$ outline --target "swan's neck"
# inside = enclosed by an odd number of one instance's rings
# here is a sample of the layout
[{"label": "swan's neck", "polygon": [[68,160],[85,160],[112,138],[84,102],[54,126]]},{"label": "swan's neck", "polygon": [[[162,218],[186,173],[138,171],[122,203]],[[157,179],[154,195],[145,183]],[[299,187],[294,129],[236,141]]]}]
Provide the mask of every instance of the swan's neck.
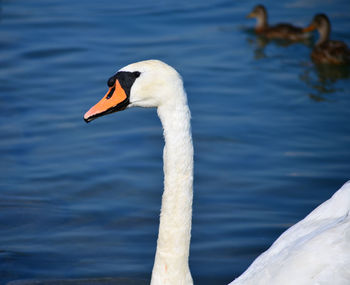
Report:
[{"label": "swan's neck", "polygon": [[164,131],[165,145],[163,154],[164,166],[164,192],[162,198],[162,202],[159,231],[155,261],[153,269],[151,285],[169,285],[178,284],[189,285],[193,283],[189,268],[188,262],[191,231],[192,205],[193,189],[193,148],[190,123],[190,112],[187,103],[187,98],[183,88],[180,93],[173,96],[174,100],[168,101],[166,105],[158,106],[158,114],[162,123]]}]

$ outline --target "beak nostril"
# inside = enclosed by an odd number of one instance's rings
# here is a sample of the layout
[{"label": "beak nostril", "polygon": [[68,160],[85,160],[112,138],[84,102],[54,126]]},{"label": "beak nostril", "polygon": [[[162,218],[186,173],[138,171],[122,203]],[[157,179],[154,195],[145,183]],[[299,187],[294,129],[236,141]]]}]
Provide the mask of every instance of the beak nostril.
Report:
[{"label": "beak nostril", "polygon": [[113,88],[112,87],[106,97],[107,100],[111,98],[115,90],[115,85]]}]

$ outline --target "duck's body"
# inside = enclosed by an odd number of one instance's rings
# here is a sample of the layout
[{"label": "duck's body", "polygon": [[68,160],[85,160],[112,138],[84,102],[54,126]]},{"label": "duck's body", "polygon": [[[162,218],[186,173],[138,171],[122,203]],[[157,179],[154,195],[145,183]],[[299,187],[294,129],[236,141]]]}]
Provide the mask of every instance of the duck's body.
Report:
[{"label": "duck's body", "polygon": [[[103,98],[84,115],[84,120],[88,122],[101,116],[135,106],[144,107],[156,107],[164,130],[165,145],[163,154],[164,168],[164,190],[163,194],[156,254],[152,275],[151,285],[193,285],[188,263],[190,240],[191,235],[193,167],[193,147],[191,135],[190,112],[187,103],[187,98],[180,75],[171,67],[160,61],[152,60],[128,65],[120,70],[108,80],[109,91]],[[319,207],[303,220],[288,230],[264,253],[252,264],[244,274],[231,284],[238,285],[254,285],[321,284],[344,285],[350,283],[350,182],[339,190],[334,196]]]},{"label": "duck's body", "polygon": [[338,41],[333,41],[329,40],[325,42],[314,47],[311,54],[311,58],[314,62],[318,63],[327,64],[334,64],[339,65],[346,64],[350,63],[350,51],[346,44],[344,42]]},{"label": "duck's body", "polygon": [[281,23],[273,26],[269,26],[268,22],[268,18],[266,8],[262,5],[257,5],[247,17],[250,18],[257,18],[257,23],[255,28],[255,32],[259,35],[261,35],[269,39],[279,39],[291,41],[302,41],[310,37],[309,33],[304,32],[304,28],[297,27],[287,23]]},{"label": "duck's body", "polygon": [[299,27],[296,27],[290,24],[284,23],[283,23],[276,25],[261,29],[256,28],[256,33],[264,36],[270,39],[283,39],[291,41],[301,41],[307,39],[309,36],[303,32],[303,29]]},{"label": "duck's body", "polygon": [[347,45],[343,42],[339,41],[334,41],[329,39],[331,30],[331,25],[329,20],[327,16],[323,14],[317,14],[314,18],[311,24],[308,28],[304,29],[306,31],[311,31],[317,29],[319,33],[319,38],[314,47],[311,54],[311,58],[315,63],[328,64],[334,64],[338,65],[350,63],[350,50]]}]

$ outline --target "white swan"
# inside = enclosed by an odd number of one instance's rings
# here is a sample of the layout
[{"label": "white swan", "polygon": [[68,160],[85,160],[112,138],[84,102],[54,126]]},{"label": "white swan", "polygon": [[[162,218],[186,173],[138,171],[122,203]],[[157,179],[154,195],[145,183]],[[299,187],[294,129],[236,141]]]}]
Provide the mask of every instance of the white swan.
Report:
[{"label": "white swan", "polygon": [[[164,166],[164,190],[161,210],[159,232],[151,285],[189,285],[193,283],[188,264],[192,211],[193,159],[193,149],[190,125],[190,113],[187,103],[187,98],[180,75],[170,66],[158,60],[149,60],[128,65],[120,70],[108,80],[109,90],[103,98],[84,115],[84,119],[88,122],[98,117],[127,108],[136,106],[145,107],[157,107],[157,111],[164,130],[165,145],[163,154]],[[237,279],[230,285],[251,284],[277,285],[296,284],[350,284],[350,183],[347,183],[330,199],[317,208],[303,220],[289,229],[264,253]]]}]

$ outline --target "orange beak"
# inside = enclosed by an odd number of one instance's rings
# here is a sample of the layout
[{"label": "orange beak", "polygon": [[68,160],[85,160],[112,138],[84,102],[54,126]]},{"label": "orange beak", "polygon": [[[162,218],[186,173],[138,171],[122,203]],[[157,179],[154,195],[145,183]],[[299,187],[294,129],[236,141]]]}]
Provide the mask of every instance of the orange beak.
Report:
[{"label": "orange beak", "polygon": [[87,123],[101,116],[109,114],[115,112],[120,111],[125,109],[129,103],[129,99],[126,94],[124,90],[121,86],[118,80],[116,80],[114,86],[110,87],[108,91],[105,96],[84,115],[84,119]]},{"label": "orange beak", "polygon": [[302,31],[305,32],[310,32],[316,29],[316,27],[315,26],[311,24],[310,26],[303,29]]}]

